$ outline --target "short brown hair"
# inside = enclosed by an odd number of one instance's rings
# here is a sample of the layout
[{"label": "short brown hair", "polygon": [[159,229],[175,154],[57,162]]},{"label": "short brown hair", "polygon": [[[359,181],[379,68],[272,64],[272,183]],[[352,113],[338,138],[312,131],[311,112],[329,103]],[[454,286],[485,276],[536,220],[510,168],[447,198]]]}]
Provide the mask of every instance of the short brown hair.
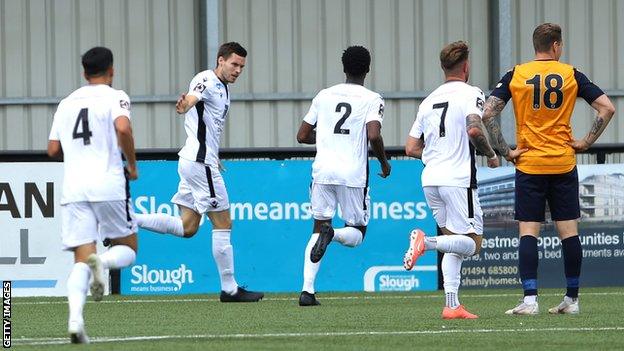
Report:
[{"label": "short brown hair", "polygon": [[456,41],[445,46],[440,53],[440,60],[442,68],[445,72],[451,71],[457,67],[461,63],[462,63],[468,59],[469,52],[469,48],[466,42],[462,41]]},{"label": "short brown hair", "polygon": [[217,66],[218,64],[218,57],[222,57],[227,60],[232,54],[236,54],[242,57],[247,57],[247,51],[239,43],[235,42],[228,42],[223,44],[219,48],[217,55]]},{"label": "short brown hair", "polygon": [[536,52],[545,52],[549,51],[555,41],[561,43],[562,39],[561,28],[559,25],[551,23],[543,23],[536,27],[533,33],[533,45]]}]

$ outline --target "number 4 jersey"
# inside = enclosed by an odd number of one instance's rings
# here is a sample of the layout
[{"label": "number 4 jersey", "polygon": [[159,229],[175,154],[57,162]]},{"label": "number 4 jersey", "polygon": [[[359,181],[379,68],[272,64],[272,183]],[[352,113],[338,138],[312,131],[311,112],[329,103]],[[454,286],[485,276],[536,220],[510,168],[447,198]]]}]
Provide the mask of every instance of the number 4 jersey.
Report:
[{"label": "number 4 jersey", "polygon": [[114,89],[106,85],[88,85],[78,89],[60,102],[54,117],[49,139],[60,141],[63,150],[64,164],[64,177],[61,204],[86,201],[91,202],[126,200],[126,182],[121,153],[114,124],[115,119],[121,116],[130,117],[130,101],[128,96],[124,91]]},{"label": "number 4 jersey", "polygon": [[572,140],[572,130],[570,122],[577,97],[582,97],[590,104],[603,93],[601,89],[594,85],[586,76],[569,65],[553,60],[536,60],[517,66],[502,77],[491,95],[499,98],[506,102],[512,97],[516,123],[516,142],[518,147],[530,149],[518,159],[516,166],[520,171],[530,174],[562,174],[571,171],[576,164],[575,150],[566,143]]},{"label": "number 4 jersey", "polygon": [[422,138],[424,142],[422,160],[425,165],[422,175],[422,186],[451,186],[467,188],[476,188],[476,173],[474,149],[468,137],[466,126],[466,117],[472,114],[482,117],[484,105],[484,95],[480,89],[459,81],[449,81],[436,89],[420,104],[416,119],[409,133],[411,137],[418,139]]},{"label": "number 4 jersey", "polygon": [[318,184],[344,185],[350,187],[366,187],[368,178],[368,141],[366,127],[367,122],[376,121],[382,123],[384,106],[384,102],[380,95],[360,85],[344,83],[320,91],[314,99],[308,112],[304,118],[305,122],[316,127],[316,145],[317,153],[312,168],[313,181]]}]

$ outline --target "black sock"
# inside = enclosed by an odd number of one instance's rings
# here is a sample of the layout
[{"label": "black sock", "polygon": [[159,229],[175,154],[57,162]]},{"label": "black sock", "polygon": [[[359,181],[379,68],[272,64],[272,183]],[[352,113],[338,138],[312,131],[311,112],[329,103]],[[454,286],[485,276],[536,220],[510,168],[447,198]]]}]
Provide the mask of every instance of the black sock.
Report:
[{"label": "black sock", "polygon": [[537,295],[537,273],[538,261],[537,238],[529,235],[525,235],[520,238],[519,251],[519,270],[525,296]]},{"label": "black sock", "polygon": [[573,298],[577,298],[578,296],[580,271],[581,271],[582,257],[582,249],[579,237],[576,235],[562,240],[562,249],[563,253],[565,274],[567,283],[567,289],[566,296]]}]

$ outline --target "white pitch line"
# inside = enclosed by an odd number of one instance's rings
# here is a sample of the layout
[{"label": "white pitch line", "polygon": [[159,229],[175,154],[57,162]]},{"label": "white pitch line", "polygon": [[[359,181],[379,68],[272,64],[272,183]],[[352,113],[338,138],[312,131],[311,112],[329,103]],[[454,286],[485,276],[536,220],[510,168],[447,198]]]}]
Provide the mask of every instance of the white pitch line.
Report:
[{"label": "white pitch line", "polygon": [[[352,332],[328,332],[306,333],[275,333],[253,334],[206,334],[184,335],[164,335],[148,336],[126,337],[94,337],[89,339],[93,343],[122,342],[137,341],[145,341],[179,339],[218,339],[283,338],[324,337],[363,336],[417,335],[455,334],[470,333],[507,333],[530,332],[541,332],[545,331],[554,332],[589,332],[612,331],[624,331],[624,327],[600,327],[596,328],[588,327],[572,327],[568,328],[562,327],[560,328],[530,328],[508,329],[460,329],[426,330],[398,331],[374,331]],[[68,338],[33,338],[29,339],[25,338],[19,339],[13,339],[15,345],[41,345],[64,344],[68,343]]]},{"label": "white pitch line", "polygon": [[[322,296],[322,293],[319,299],[326,300],[356,300],[361,299],[365,300],[420,299],[433,299],[441,298],[442,294],[428,295],[402,295],[398,296],[388,295],[362,296]],[[87,303],[109,304],[126,303],[170,303],[193,302],[219,302],[219,298],[193,298],[189,299],[138,299],[116,300],[106,300],[98,302],[92,301],[87,301]],[[514,297],[520,296],[520,294],[476,294],[464,293],[462,298],[481,298]],[[13,305],[43,305],[66,304],[66,300],[58,300],[56,301],[45,301],[13,302]],[[624,296],[624,291],[620,292],[589,292],[581,293],[582,296]],[[263,300],[268,301],[293,301],[298,299],[295,297],[270,297]],[[540,294],[540,296],[552,297],[555,296],[562,296],[562,293],[550,293],[548,294]]]}]

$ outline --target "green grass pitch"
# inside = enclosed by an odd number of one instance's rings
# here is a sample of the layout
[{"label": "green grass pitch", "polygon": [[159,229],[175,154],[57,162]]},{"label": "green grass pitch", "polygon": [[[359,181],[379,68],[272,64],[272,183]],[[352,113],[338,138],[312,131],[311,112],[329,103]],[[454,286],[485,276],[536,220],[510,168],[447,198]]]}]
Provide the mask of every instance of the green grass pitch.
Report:
[{"label": "green grass pitch", "polygon": [[261,303],[241,304],[222,304],[215,295],[194,295],[170,297],[140,296],[107,296],[103,302],[96,303],[89,301],[85,307],[86,330],[92,341],[92,345],[69,345],[66,333],[67,306],[64,298],[14,298],[12,309],[13,347],[19,350],[78,349],[99,350],[332,350],[406,350],[410,349],[445,350],[615,350],[624,348],[623,288],[588,288],[581,291],[581,315],[548,315],[547,310],[561,301],[561,291],[543,289],[539,300],[541,312],[539,316],[505,316],[504,311],[516,305],[520,291],[502,290],[460,290],[462,304],[481,317],[477,320],[459,320],[445,321],[440,318],[444,298],[442,292],[412,293],[317,293],[321,307],[298,307],[296,294],[269,294]]}]

